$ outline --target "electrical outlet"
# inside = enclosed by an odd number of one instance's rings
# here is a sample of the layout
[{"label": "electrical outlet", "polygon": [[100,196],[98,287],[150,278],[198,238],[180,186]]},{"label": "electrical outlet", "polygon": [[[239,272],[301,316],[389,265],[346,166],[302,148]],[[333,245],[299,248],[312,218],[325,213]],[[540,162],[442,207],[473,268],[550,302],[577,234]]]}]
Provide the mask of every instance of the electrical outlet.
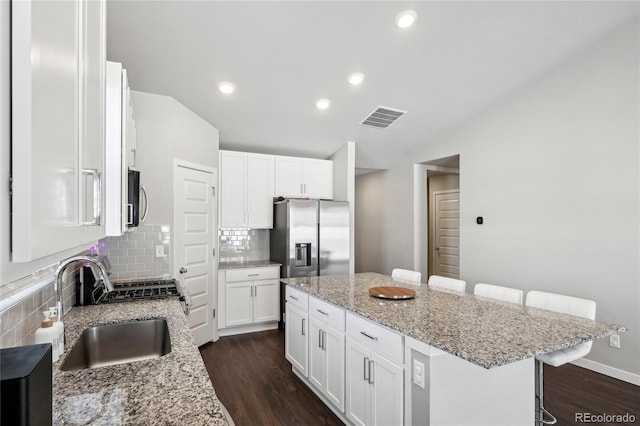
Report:
[{"label": "electrical outlet", "polygon": [[610,346],[616,348],[620,349],[620,336],[616,334],[610,336]]},{"label": "electrical outlet", "polygon": [[165,257],[165,254],[164,245],[156,245],[155,248],[155,257]]},{"label": "electrical outlet", "polygon": [[413,383],[425,390],[425,371],[424,364],[414,358],[413,363]]}]

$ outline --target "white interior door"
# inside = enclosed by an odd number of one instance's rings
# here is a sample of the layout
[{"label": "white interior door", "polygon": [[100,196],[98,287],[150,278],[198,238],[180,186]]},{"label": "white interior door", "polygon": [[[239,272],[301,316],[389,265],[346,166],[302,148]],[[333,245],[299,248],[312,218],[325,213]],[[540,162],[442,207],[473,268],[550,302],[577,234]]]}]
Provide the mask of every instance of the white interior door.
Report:
[{"label": "white interior door", "polygon": [[450,190],[448,191],[438,191],[434,192],[434,233],[433,274],[443,276],[454,278],[459,278],[459,190]]},{"label": "white interior door", "polygon": [[202,167],[176,163],[174,167],[174,215],[173,219],[174,237],[174,275],[188,290],[191,296],[192,304],[188,319],[196,344],[201,345],[216,338],[217,325],[215,324],[213,312],[216,302],[215,298],[217,293],[215,251],[217,222],[215,205],[215,171]]}]

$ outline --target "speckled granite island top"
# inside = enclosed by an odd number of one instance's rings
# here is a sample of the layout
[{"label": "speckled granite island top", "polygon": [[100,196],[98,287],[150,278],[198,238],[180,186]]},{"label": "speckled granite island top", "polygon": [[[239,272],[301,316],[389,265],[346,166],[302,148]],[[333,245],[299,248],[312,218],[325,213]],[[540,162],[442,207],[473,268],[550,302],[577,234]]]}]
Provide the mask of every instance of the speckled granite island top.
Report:
[{"label": "speckled granite island top", "polygon": [[[142,301],[74,308],[64,317],[67,341],[64,355],[54,365],[53,383],[54,389],[53,401],[54,425],[226,425],[227,422],[201,357],[190,332],[186,318],[177,299],[171,298],[162,300]],[[73,371],[61,371],[60,366],[84,329],[97,325],[125,322],[134,319],[147,319],[166,318],[170,335],[172,351],[161,358]]]},{"label": "speckled granite island top", "polygon": [[239,261],[219,262],[219,269],[234,269],[247,268],[264,267],[268,267],[281,266],[280,263],[269,260],[259,260],[257,261]]},{"label": "speckled granite island top", "polygon": [[[325,300],[413,338],[486,368],[495,367],[625,331],[626,327],[593,321],[581,318],[479,297],[470,294],[433,290],[424,285],[414,285],[393,280],[391,277],[374,273],[363,273],[350,275],[282,279],[283,282],[309,294]],[[414,289],[417,295],[414,299],[397,301],[374,298],[369,295],[368,288],[377,286],[399,286]]]}]

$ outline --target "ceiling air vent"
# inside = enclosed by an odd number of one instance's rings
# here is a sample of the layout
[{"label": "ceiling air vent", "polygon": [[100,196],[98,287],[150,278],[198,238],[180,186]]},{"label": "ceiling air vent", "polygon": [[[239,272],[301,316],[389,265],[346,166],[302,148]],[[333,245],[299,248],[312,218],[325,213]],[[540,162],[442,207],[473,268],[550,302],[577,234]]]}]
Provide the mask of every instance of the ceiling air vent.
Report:
[{"label": "ceiling air vent", "polygon": [[386,129],[404,115],[407,111],[403,111],[386,107],[380,106],[375,110],[359,124],[372,127],[383,129]]}]

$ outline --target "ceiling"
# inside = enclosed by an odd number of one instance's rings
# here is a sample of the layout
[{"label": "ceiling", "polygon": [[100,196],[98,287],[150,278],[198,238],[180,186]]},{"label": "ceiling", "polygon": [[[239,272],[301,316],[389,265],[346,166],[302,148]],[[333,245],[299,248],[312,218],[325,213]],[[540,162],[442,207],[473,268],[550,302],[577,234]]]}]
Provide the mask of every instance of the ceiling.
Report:
[{"label": "ceiling", "polygon": [[[487,106],[612,30],[638,16],[638,2],[521,1],[507,2],[479,1],[468,2],[328,1],[257,1],[122,1],[108,1],[108,59],[122,63],[128,70],[131,89],[172,96],[220,130],[220,148],[279,154],[326,158],[348,141],[356,141],[356,166],[364,168],[389,168],[403,153],[462,123]],[[358,124],[379,105],[409,111],[387,130],[367,128]],[[394,27],[394,17],[404,9],[414,9],[419,16],[415,25],[405,31]],[[224,79],[235,83],[236,93],[223,96],[215,86]],[[349,86],[346,76],[357,71],[367,75],[362,86]],[[318,98],[330,98],[332,107],[321,112],[314,105]]]}]

